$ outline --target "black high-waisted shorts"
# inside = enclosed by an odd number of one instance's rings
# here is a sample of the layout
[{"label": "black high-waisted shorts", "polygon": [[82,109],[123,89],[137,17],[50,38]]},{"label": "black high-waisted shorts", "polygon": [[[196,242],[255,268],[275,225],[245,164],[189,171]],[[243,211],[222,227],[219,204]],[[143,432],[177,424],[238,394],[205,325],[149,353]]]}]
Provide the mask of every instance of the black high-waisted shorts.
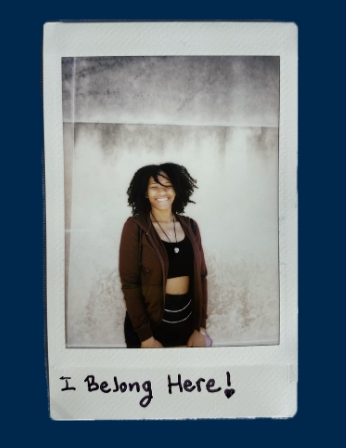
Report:
[{"label": "black high-waisted shorts", "polygon": [[[165,307],[162,321],[157,327],[152,330],[154,338],[160,342],[165,347],[175,347],[185,345],[192,334],[194,330],[192,311],[192,299],[191,294],[188,293],[183,295],[174,295],[166,294],[165,299]],[[128,313],[126,314],[124,326],[125,340],[128,348],[137,348],[141,347],[141,343],[136,333],[133,329]]]}]

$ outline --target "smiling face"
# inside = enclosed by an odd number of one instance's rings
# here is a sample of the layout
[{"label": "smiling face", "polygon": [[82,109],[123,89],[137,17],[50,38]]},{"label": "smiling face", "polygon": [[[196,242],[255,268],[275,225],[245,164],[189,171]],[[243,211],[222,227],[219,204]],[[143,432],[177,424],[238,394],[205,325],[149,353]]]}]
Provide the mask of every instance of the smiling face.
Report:
[{"label": "smiling face", "polygon": [[173,187],[167,175],[162,172],[162,175],[157,176],[159,183],[155,181],[154,177],[150,177],[147,190],[147,195],[153,211],[158,210],[163,211],[171,208],[176,195]]}]

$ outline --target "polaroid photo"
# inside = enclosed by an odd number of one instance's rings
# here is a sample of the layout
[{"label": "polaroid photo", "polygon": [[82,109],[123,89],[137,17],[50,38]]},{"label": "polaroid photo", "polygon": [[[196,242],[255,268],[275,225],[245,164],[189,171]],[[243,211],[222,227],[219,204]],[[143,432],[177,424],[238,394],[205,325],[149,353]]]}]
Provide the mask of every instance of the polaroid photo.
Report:
[{"label": "polaroid photo", "polygon": [[297,412],[297,27],[294,23],[244,22],[97,22],[93,23],[47,23],[44,27],[43,63],[46,238],[47,373],[49,381],[50,415],[55,420],[255,418],[290,418]]}]

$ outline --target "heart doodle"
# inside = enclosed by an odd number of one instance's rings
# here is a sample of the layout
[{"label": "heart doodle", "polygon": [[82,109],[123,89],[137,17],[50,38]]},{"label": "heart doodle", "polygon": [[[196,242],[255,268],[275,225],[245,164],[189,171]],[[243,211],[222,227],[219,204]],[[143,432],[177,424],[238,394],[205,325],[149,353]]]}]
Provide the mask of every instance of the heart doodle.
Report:
[{"label": "heart doodle", "polygon": [[232,388],[233,389],[225,389],[224,392],[227,398],[230,398],[235,392],[236,391]]}]

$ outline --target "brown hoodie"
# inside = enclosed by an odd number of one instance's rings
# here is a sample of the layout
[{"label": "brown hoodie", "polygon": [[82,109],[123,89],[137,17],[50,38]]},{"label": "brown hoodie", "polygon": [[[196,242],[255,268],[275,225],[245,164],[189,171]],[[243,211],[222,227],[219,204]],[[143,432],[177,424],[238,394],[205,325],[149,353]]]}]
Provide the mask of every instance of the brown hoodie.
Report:
[{"label": "brown hoodie", "polygon": [[[165,248],[150,220],[149,213],[144,213],[128,218],[124,225],[121,237],[119,267],[121,282],[127,309],[134,329],[142,342],[152,336],[152,329],[161,322],[164,310],[165,292],[169,261]],[[194,325],[196,330],[206,326],[207,310],[207,273],[201,241],[201,237],[197,223],[188,217],[176,215],[186,235],[191,240],[194,254],[193,299],[193,309]]]}]

